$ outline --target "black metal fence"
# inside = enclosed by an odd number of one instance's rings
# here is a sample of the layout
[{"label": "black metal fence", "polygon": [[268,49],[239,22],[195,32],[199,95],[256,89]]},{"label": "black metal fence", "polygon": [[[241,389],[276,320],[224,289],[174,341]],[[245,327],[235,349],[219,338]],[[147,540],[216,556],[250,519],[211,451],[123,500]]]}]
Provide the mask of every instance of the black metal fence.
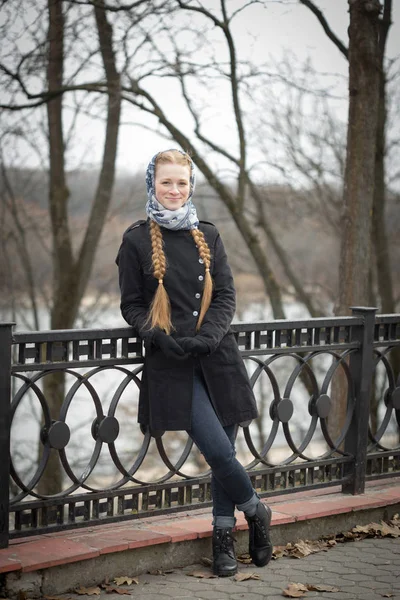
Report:
[{"label": "black metal fence", "polygon": [[[116,521],[211,505],[209,473],[186,433],[142,431],[136,422],[135,411],[143,359],[141,342],[130,328],[12,333],[12,324],[0,324],[0,547],[6,547],[10,538]],[[248,370],[260,410],[260,419],[252,423],[242,423],[238,433],[238,451],[260,496],[268,496],[341,484],[342,491],[355,494],[363,492],[366,480],[400,475],[400,377],[398,369],[400,350],[400,315],[377,316],[373,308],[354,308],[352,317],[247,323],[234,325],[233,329]],[[63,401],[56,414],[52,414],[43,381],[53,372],[62,372],[65,376]],[[63,484],[61,489],[51,494],[41,491],[41,483],[52,455],[57,455]],[[330,421],[345,386],[344,421],[332,440]]]}]

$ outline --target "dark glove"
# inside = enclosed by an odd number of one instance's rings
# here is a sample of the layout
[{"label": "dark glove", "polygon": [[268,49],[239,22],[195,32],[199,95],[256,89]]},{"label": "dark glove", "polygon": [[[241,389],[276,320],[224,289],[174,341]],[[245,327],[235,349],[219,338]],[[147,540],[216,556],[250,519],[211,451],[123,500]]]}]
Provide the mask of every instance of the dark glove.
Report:
[{"label": "dark glove", "polygon": [[161,330],[156,330],[153,335],[152,341],[163,353],[166,357],[181,360],[187,359],[187,355],[182,347],[177,343],[175,339]]},{"label": "dark glove", "polygon": [[205,354],[209,354],[210,350],[208,344],[199,336],[195,337],[185,337],[177,338],[177,341],[180,347],[187,353],[193,355]]}]

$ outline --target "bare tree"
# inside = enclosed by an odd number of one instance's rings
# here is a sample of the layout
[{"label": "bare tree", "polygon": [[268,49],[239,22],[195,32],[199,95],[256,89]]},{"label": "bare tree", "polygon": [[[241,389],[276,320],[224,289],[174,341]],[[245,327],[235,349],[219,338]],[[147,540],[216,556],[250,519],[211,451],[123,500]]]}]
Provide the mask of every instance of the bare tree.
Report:
[{"label": "bare tree", "polygon": [[[103,158],[97,188],[83,240],[75,257],[73,249],[68,210],[69,193],[66,181],[65,150],[65,137],[63,129],[63,97],[60,91],[64,85],[65,32],[66,4],[61,0],[48,0],[47,12],[48,20],[47,42],[37,39],[37,54],[24,54],[13,73],[2,64],[2,72],[6,75],[9,89],[17,83],[17,90],[11,94],[11,101],[7,107],[23,109],[25,105],[19,99],[23,94],[28,99],[28,107],[45,102],[47,107],[49,152],[49,204],[52,235],[53,285],[51,316],[51,327],[55,329],[69,328],[73,326],[79,306],[88,282],[95,254],[110,202],[114,179],[121,104],[120,76],[116,68],[111,29],[103,1],[97,2],[93,8],[99,42],[99,49],[105,75],[104,92],[107,98],[107,116]],[[39,95],[28,92],[28,81],[22,79],[23,65],[29,65],[23,75],[28,76],[32,73],[29,62],[39,58],[47,67],[47,91]],[[64,374],[54,373],[44,379],[44,390],[52,412],[56,415],[64,397]],[[45,476],[42,480],[41,493],[54,493],[61,488],[61,476],[56,455],[51,460]],[[39,30],[35,38],[44,32]],[[68,39],[69,44],[76,40]],[[47,46],[47,55],[43,50]]]},{"label": "bare tree", "polygon": [[[386,130],[387,120],[387,84],[388,70],[386,62],[386,51],[388,35],[392,21],[392,0],[384,0],[382,5],[378,2],[367,3],[365,10],[371,15],[377,10],[383,8],[382,15],[378,18],[376,23],[378,40],[378,48],[368,65],[378,73],[378,121],[376,129],[376,143],[373,188],[373,209],[372,232],[375,254],[378,293],[381,301],[381,308],[384,313],[395,313],[395,305],[390,254],[389,252],[385,218],[386,188],[385,165],[385,159],[387,155]],[[316,16],[327,35],[346,59],[350,61],[350,54],[349,49],[332,30],[323,13],[312,0],[298,0],[304,5],[310,9]],[[340,311],[347,311],[345,294],[342,290],[339,305]],[[358,3],[349,2],[351,10],[359,11]],[[366,276],[363,270],[360,274],[365,282]],[[364,295],[365,301],[368,296]]]},{"label": "bare tree", "polygon": [[[231,25],[233,20],[239,13],[253,2],[244,5],[229,16],[225,0],[220,1],[220,16],[203,6],[180,1],[176,2],[181,10],[195,15],[219,30],[224,41],[228,60],[222,65],[214,58],[197,63],[187,51],[179,48],[173,28],[170,39],[172,51],[169,60],[165,52],[158,51],[159,70],[162,76],[175,79],[180,88],[181,96],[192,119],[194,136],[190,135],[184,128],[171,121],[158,99],[144,84],[144,77],[137,78],[127,69],[130,86],[123,85],[123,98],[143,111],[153,115],[177,143],[190,152],[194,161],[212,188],[227,208],[248,248],[262,278],[266,292],[270,300],[274,316],[279,319],[285,316],[279,283],[266,251],[264,238],[268,239],[299,299],[304,303],[311,315],[316,316],[318,312],[311,297],[307,294],[292,268],[289,260],[266,216],[263,198],[251,177],[251,168],[247,165],[249,153],[245,129],[245,112],[242,107],[242,95],[243,77]],[[204,133],[204,119],[191,91],[195,87],[217,79],[224,82],[229,89],[232,113],[232,123],[237,139],[238,154],[228,149],[227,145],[219,143],[210,135]],[[235,181],[228,185],[212,166],[210,155],[219,157],[225,161]],[[157,52],[157,43],[152,39],[153,49]]]}]

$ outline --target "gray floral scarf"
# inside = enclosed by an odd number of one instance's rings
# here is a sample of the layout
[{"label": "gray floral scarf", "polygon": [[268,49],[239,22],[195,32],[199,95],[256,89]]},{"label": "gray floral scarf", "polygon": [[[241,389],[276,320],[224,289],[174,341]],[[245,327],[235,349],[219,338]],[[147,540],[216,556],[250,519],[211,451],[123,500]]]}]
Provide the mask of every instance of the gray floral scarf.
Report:
[{"label": "gray floral scarf", "polygon": [[[188,199],[178,210],[170,210],[166,208],[156,199],[155,192],[155,163],[158,153],[151,159],[146,171],[146,183],[148,199],[146,206],[146,212],[149,218],[162,227],[173,230],[188,230],[198,228],[199,222],[197,215],[196,209],[191,199],[195,188],[195,175],[193,162],[191,160],[190,190]],[[177,150],[183,154],[184,152]]]}]

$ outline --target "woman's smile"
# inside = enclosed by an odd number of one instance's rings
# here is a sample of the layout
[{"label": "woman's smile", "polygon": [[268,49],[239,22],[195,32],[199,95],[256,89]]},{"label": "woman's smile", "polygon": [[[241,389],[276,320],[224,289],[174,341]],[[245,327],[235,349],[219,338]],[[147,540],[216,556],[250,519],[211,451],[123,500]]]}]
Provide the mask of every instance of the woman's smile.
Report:
[{"label": "woman's smile", "polygon": [[155,178],[155,194],[158,201],[166,208],[170,210],[177,210],[187,201],[190,191],[190,172],[189,167],[177,164],[162,164],[157,166]]}]

